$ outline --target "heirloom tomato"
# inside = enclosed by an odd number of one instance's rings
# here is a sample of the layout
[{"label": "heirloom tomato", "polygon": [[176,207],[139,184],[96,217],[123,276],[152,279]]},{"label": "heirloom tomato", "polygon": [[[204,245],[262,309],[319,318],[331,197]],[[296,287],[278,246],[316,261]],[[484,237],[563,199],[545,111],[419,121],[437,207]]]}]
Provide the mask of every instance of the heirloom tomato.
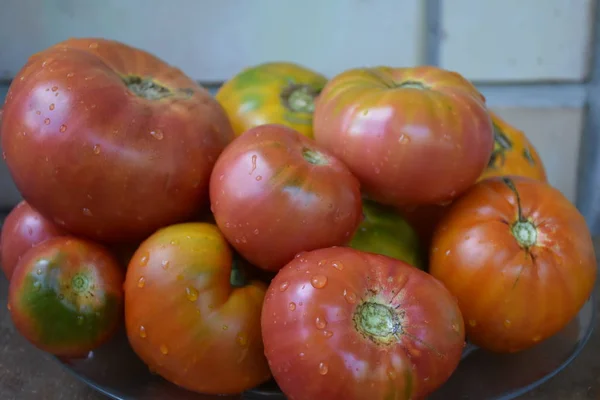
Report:
[{"label": "heirloom tomato", "polygon": [[596,276],[596,261],[592,240],[584,218],[570,202],[556,189],[541,181],[523,177],[497,177],[484,180],[473,187],[449,208],[434,233],[430,261],[430,273],[442,281],[457,298],[465,319],[468,339],[480,347],[497,352],[513,352],[529,348],[560,331],[575,317],[592,292]]},{"label": "heirloom tomato", "polygon": [[216,94],[216,98],[224,108],[229,117],[236,135],[240,135],[247,130],[255,126],[272,123],[282,124],[291,127],[306,136],[312,138],[312,127],[314,107],[314,101],[327,81],[323,75],[297,64],[286,62],[270,62],[247,68],[223,85]]},{"label": "heirloom tomato", "polygon": [[316,104],[314,119],[314,135],[316,141],[342,160],[359,179],[365,192],[374,200],[396,206],[440,203],[450,201],[473,184],[487,165],[493,148],[493,134],[491,121],[483,97],[476,88],[459,74],[434,67],[425,66],[412,68],[392,68],[384,67],[348,70],[330,80],[322,91]]},{"label": "heirloom tomato", "polygon": [[451,203],[446,204],[433,204],[409,207],[403,207],[399,208],[400,213],[416,231],[423,248],[428,249],[430,245],[435,228]]},{"label": "heirloom tomato", "polygon": [[112,337],[121,322],[123,302],[123,272],[112,255],[104,247],[88,241],[68,236],[61,236],[48,239],[27,251],[22,257],[13,273],[9,288],[9,308],[14,323],[19,332],[33,344],[39,348],[54,355],[65,357],[82,357]]},{"label": "heirloom tomato", "polygon": [[421,399],[436,389],[448,379],[458,365],[465,342],[464,323],[456,301],[446,288],[432,276],[399,260],[384,256],[344,247],[333,247],[300,254],[280,271],[269,286],[263,307],[261,323],[265,352],[275,379],[284,394],[295,400],[348,400]]},{"label": "heirloom tomato", "polygon": [[349,246],[355,249],[384,255],[404,261],[416,267],[423,269],[424,264],[418,237],[416,233],[406,220],[396,211],[392,207],[379,204],[369,200],[363,199],[363,212],[364,218],[349,244]]},{"label": "heirloom tomato", "polygon": [[544,166],[536,150],[524,133],[505,121],[495,113],[490,112],[493,124],[494,134],[494,148],[492,155],[484,172],[479,180],[494,176],[502,176],[515,175],[528,177],[540,180],[545,182],[547,180]]},{"label": "heirloom tomato", "polygon": [[19,260],[23,254],[32,247],[52,237],[63,236],[68,234],[52,222],[46,219],[35,210],[25,201],[21,201],[7,216],[2,225],[2,230],[0,234],[0,244],[2,248],[0,255],[0,264],[7,278],[10,280],[13,272],[17,265]]},{"label": "heirloom tomato", "polygon": [[256,281],[245,282],[238,262],[228,244],[216,226],[208,223],[190,222],[162,228],[143,242],[130,261],[125,282],[125,315],[127,334],[134,351],[152,370],[173,383],[190,390],[210,394],[228,394],[241,392],[267,381],[271,376],[264,353],[260,329],[260,315],[267,284]]},{"label": "heirloom tomato", "polygon": [[160,227],[190,217],[208,198],[208,182],[211,170],[220,152],[233,137],[232,128],[223,109],[210,94],[181,72],[148,53],[113,41],[98,39],[71,39],[55,45],[31,57],[12,82],[4,108],[1,143],[9,170],[20,192],[32,207],[70,232],[101,241],[130,241],[141,240]]},{"label": "heirloom tomato", "polygon": [[240,254],[252,264],[266,270],[277,271],[293,258],[298,252],[337,245],[344,245],[349,242],[362,219],[362,203],[359,183],[344,164],[318,146],[314,141],[283,125],[270,124],[256,127],[249,130],[230,144],[220,156],[211,175],[210,188],[211,205],[217,224],[227,239]]}]

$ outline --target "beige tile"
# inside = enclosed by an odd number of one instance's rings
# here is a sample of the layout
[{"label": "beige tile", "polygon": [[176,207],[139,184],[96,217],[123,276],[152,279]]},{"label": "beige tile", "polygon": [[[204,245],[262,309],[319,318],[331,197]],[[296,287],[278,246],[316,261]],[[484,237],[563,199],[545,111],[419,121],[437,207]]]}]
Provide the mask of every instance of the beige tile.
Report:
[{"label": "beige tile", "polygon": [[301,1],[259,0],[196,1],[192,0],[114,0],[92,1],[68,0],[19,0],[3,5],[0,14],[0,38],[18,38],[18,40],[0,40],[0,77],[14,75],[21,67],[29,55],[59,41],[75,36],[96,36],[117,39],[150,51],[181,68],[194,78],[203,81],[223,81],[247,66],[267,61],[284,60],[299,62],[330,76],[350,67],[381,64],[400,65],[414,65],[422,62],[425,27],[424,16],[425,2],[421,0],[305,0]]},{"label": "beige tile", "polygon": [[440,61],[444,67],[458,71],[473,80],[482,81],[561,80],[580,80],[585,77],[588,71],[589,52],[594,16],[593,8],[595,4],[595,0],[442,0],[442,39],[440,53]]},{"label": "beige tile", "polygon": [[548,177],[550,183],[561,191],[569,200],[574,201],[576,192],[578,160],[584,115],[584,108],[494,108],[493,110],[508,122],[524,131],[540,155],[545,166]]}]

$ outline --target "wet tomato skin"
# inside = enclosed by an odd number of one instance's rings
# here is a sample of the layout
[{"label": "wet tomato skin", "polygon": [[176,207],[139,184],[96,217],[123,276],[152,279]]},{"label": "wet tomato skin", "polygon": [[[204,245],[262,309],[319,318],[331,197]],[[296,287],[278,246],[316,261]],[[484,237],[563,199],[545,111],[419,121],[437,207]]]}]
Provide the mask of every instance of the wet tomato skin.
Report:
[{"label": "wet tomato skin", "polygon": [[22,257],[12,276],[9,288],[9,307],[12,319],[19,332],[38,348],[55,355],[65,357],[81,357],[110,339],[121,323],[123,302],[123,286],[124,275],[117,262],[107,249],[89,241],[69,236],[62,236],[48,239],[27,251]]},{"label": "wet tomato skin", "polygon": [[2,230],[0,234],[0,244],[1,248],[0,257],[0,264],[7,278],[10,280],[13,272],[17,265],[19,260],[24,253],[32,247],[52,237],[63,236],[67,234],[64,230],[32,208],[26,201],[21,201],[7,216],[2,225]]},{"label": "wet tomato skin", "polygon": [[257,280],[245,280],[233,251],[215,224],[191,222],[162,228],[143,242],[130,261],[125,282],[125,319],[128,338],[133,349],[149,368],[171,382],[192,391],[209,394],[236,394],[266,382],[271,376],[264,352],[260,330],[260,313],[267,285]]},{"label": "wet tomato skin", "polygon": [[211,207],[218,226],[228,240],[239,253],[253,265],[266,270],[277,271],[294,257],[298,252],[337,245],[344,245],[350,240],[362,219],[362,203],[359,183],[346,166],[315,143],[291,128],[282,125],[270,124],[252,128],[232,142],[220,156],[211,175],[210,188]]},{"label": "wet tomato skin", "polygon": [[428,274],[399,260],[384,256],[344,247],[333,247],[299,254],[279,272],[270,285],[264,302],[261,323],[265,352],[275,379],[285,395],[294,400],[311,400],[315,399],[344,400],[422,399],[446,381],[458,365],[464,345],[464,323],[456,301],[440,282]]},{"label": "wet tomato skin", "polygon": [[1,142],[8,168],[17,187],[25,199],[40,213],[74,234],[103,242],[135,242],[143,239],[162,226],[190,218],[199,208],[208,204],[208,182],[211,170],[220,152],[233,138],[233,130],[223,109],[210,93],[174,67],[146,52],[115,41],[91,38],[77,38],[64,41],[32,56],[11,83],[4,107]]},{"label": "wet tomato skin", "polygon": [[441,281],[457,298],[466,322],[467,335],[472,343],[488,350],[498,352],[514,352],[529,348],[557,333],[573,319],[592,293],[597,273],[597,266],[592,239],[583,216],[558,190],[539,180],[517,176],[489,178],[472,187],[448,209],[435,231],[430,252],[430,273]]},{"label": "wet tomato skin", "polygon": [[421,66],[412,68],[393,68],[385,67],[350,69],[329,80],[316,102],[314,117],[314,137],[317,142],[342,160],[359,179],[364,191],[374,200],[397,207],[448,202],[470,187],[483,171],[487,164],[493,149],[493,136],[491,120],[483,97],[474,86],[459,74],[432,66]]}]

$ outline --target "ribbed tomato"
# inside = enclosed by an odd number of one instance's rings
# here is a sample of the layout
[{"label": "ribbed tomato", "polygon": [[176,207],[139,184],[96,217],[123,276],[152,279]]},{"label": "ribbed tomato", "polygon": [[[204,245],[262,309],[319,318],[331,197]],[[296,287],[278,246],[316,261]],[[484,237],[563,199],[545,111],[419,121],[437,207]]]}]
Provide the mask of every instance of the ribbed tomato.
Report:
[{"label": "ribbed tomato", "polygon": [[274,377],[282,391],[292,400],[309,400],[422,399],[446,381],[458,365],[465,342],[464,323],[456,301],[447,289],[432,276],[399,260],[345,247],[334,247],[302,253],[280,271],[269,286],[262,311],[261,325],[266,354]]},{"label": "ribbed tomato", "polygon": [[429,272],[441,281],[457,298],[465,320],[468,340],[481,347],[498,352],[513,352],[529,348],[558,332],[572,320],[589,297],[594,287],[597,267],[592,239],[583,216],[558,190],[541,181],[522,177],[503,177],[484,180],[473,187],[450,206],[435,232],[432,244]]},{"label": "ribbed tomato", "polygon": [[321,93],[316,104],[314,119],[314,135],[316,141],[342,160],[359,179],[365,192],[374,200],[396,206],[444,203],[450,201],[476,182],[489,161],[493,148],[493,133],[491,121],[483,97],[472,84],[456,73],[433,67],[425,66],[412,68],[392,68],[384,67],[348,70],[330,80]]},{"label": "ribbed tomato", "polygon": [[223,85],[216,94],[216,98],[224,108],[228,115],[233,126],[236,136],[255,126],[272,123],[286,125],[311,138],[313,137],[312,127],[314,107],[314,102],[327,81],[324,76],[303,66],[288,62],[268,62],[245,69]]}]

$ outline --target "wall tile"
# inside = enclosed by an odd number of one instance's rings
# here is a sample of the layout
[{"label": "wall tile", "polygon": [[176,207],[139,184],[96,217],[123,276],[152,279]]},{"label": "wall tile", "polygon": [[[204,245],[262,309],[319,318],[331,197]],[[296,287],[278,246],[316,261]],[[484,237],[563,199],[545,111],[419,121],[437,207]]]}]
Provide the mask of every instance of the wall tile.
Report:
[{"label": "wall tile", "polygon": [[593,9],[596,2],[592,0],[442,0],[440,64],[444,67],[455,70],[476,81],[568,80],[582,80],[588,72],[589,51],[594,17]]},{"label": "wall tile", "polygon": [[545,166],[549,182],[563,193],[570,201],[575,201],[576,196],[577,174],[579,152],[584,116],[584,108],[491,108],[509,123],[524,131],[538,152]]},{"label": "wall tile", "polygon": [[64,0],[20,0],[4,5],[0,14],[0,38],[18,38],[18,40],[0,40],[0,78],[13,76],[21,67],[29,55],[66,38],[76,36],[91,36],[113,38],[150,51],[181,68],[194,78],[203,81],[223,81],[247,66],[271,60],[287,60],[302,63],[330,76],[350,67],[376,64],[411,65],[421,63],[425,33],[424,16],[425,2],[420,0],[305,0],[298,2],[271,0],[250,1],[246,0],[211,1],[175,0],[112,0],[96,1]]}]

